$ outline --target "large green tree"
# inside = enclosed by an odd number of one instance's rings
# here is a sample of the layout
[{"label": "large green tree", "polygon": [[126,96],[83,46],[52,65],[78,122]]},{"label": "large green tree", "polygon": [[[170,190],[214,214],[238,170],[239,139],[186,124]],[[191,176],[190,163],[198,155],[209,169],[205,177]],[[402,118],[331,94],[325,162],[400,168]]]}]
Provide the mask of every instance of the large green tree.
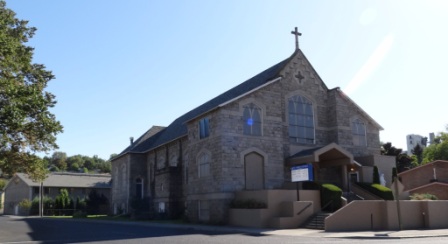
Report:
[{"label": "large green tree", "polygon": [[424,149],[419,145],[421,144],[417,144],[411,151],[411,153],[417,157],[417,163],[420,164],[422,163],[423,155],[423,151]]},{"label": "large green tree", "polygon": [[56,166],[60,171],[66,171],[67,169],[67,156],[65,152],[54,152],[51,158],[51,164]]},{"label": "large green tree", "polygon": [[63,128],[49,109],[56,104],[55,96],[45,90],[48,82],[54,78],[53,74],[41,64],[33,63],[33,53],[34,49],[26,44],[34,35],[36,28],[28,26],[28,21],[18,19],[13,11],[7,8],[5,1],[0,0],[0,134],[0,169],[8,175],[19,171],[27,173],[36,180],[43,179],[46,173],[45,162],[34,154],[38,152],[45,152],[57,148],[56,135],[61,132]]},{"label": "large green tree", "polygon": [[[442,132],[438,134],[438,135],[434,140],[434,142],[423,150],[423,164],[437,160],[448,160],[448,133],[446,132]],[[448,125],[446,129],[448,132]]]},{"label": "large green tree", "polygon": [[395,156],[396,160],[397,169],[398,173],[405,171],[413,167],[412,162],[412,158],[407,155],[408,154],[402,153],[402,149],[394,147],[391,142],[386,142],[388,143],[383,144],[381,148],[381,154],[384,155],[391,156]]}]

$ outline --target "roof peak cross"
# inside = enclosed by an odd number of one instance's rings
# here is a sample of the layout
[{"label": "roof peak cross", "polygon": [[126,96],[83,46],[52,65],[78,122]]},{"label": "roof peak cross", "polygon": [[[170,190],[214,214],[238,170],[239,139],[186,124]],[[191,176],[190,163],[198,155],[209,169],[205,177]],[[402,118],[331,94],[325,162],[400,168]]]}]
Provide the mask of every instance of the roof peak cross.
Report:
[{"label": "roof peak cross", "polygon": [[298,37],[302,35],[299,31],[298,33],[298,29],[296,26],[294,31],[291,31],[291,34],[295,35],[295,42],[296,50],[300,49],[299,48],[299,46]]}]

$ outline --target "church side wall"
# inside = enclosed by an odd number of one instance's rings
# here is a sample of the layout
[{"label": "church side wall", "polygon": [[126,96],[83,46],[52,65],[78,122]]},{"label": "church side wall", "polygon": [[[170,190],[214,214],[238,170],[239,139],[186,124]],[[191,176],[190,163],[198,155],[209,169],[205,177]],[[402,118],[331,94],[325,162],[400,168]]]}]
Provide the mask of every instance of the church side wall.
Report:
[{"label": "church side wall", "polygon": [[153,207],[156,213],[174,218],[178,217],[184,213],[184,183],[183,150],[185,146],[185,139],[179,139],[148,153],[147,156],[147,165],[149,165],[150,179],[151,184],[150,187]]},{"label": "church side wall", "polygon": [[130,203],[136,198],[137,194],[136,189],[137,189],[136,185],[137,179],[141,179],[143,182],[142,181],[143,187],[143,197],[148,197],[145,187],[145,182],[149,181],[148,180],[147,175],[147,169],[146,160],[147,156],[144,154],[131,154],[130,161],[130,166],[129,164],[130,172],[129,178],[128,180],[130,196]]},{"label": "church side wall", "polygon": [[[185,173],[187,178],[185,183],[186,205],[187,216],[191,222],[222,222],[221,220],[225,218],[224,211],[224,205],[229,203],[228,194],[220,190],[223,183],[223,174],[222,169],[223,165],[223,161],[221,149],[221,140],[222,136],[219,131],[222,129],[222,122],[218,113],[214,111],[188,123],[188,147],[186,155],[186,159],[188,166]],[[205,138],[199,138],[199,119],[208,118],[210,135]],[[209,155],[209,171],[208,175],[200,175],[200,171],[199,158],[204,154]],[[202,205],[202,215],[198,212]]]},{"label": "church side wall", "polygon": [[125,155],[116,159],[111,162],[112,168],[111,172],[113,181],[112,184],[112,192],[111,211],[113,214],[128,213],[129,195],[129,178],[128,171],[129,173],[129,168],[130,154]]},{"label": "church side wall", "polygon": [[[336,117],[338,132],[338,144],[342,146],[352,153],[355,156],[363,156],[375,154],[380,154],[379,129],[374,125],[370,119],[365,117],[355,105],[350,102],[345,98],[343,98],[337,90],[333,90],[329,92],[331,92],[335,99],[336,105]],[[353,142],[353,138],[351,126],[352,121],[357,118],[361,119],[366,125],[366,134],[367,146],[355,146]]]},{"label": "church side wall", "polygon": [[[287,141],[285,137],[285,127],[282,119],[284,115],[281,108],[282,106],[281,91],[271,88],[272,85],[251,94],[240,100],[228,105],[219,111],[220,123],[222,133],[221,144],[223,179],[221,186],[221,191],[239,191],[245,189],[245,171],[244,156],[252,152],[255,152],[263,157],[264,167],[264,187],[267,189],[276,189],[281,188],[284,182],[284,160],[287,149]],[[248,135],[244,135],[243,128],[245,122],[243,119],[244,106],[251,103],[254,104],[260,108],[262,112],[262,136]]]}]

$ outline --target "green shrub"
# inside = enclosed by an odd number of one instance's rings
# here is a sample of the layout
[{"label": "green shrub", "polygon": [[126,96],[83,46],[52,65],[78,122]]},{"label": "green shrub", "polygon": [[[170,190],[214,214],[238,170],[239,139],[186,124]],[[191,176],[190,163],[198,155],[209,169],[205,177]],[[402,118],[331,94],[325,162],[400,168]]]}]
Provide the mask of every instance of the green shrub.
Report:
[{"label": "green shrub", "polygon": [[23,209],[30,209],[32,205],[32,202],[28,199],[24,199],[20,202],[19,203],[19,207]]},{"label": "green shrub", "polygon": [[416,193],[410,196],[411,200],[438,200],[437,196],[436,196],[432,194],[426,193],[422,194]]},{"label": "green shrub", "polygon": [[35,197],[32,201],[32,205],[30,211],[30,215],[38,215],[39,213],[39,197]]},{"label": "green shrub", "polygon": [[322,184],[321,187],[321,202],[322,210],[325,211],[334,211],[342,207],[341,199],[342,195],[342,190],[338,187],[332,184]]},{"label": "green shrub", "polygon": [[60,193],[57,197],[56,195],[55,204],[56,205],[55,208],[58,209],[68,209],[70,208],[71,200],[68,193],[67,189],[64,188],[60,190]]},{"label": "green shrub", "polygon": [[373,184],[380,184],[380,178],[379,171],[377,166],[374,166],[373,169]]},{"label": "green shrub", "polygon": [[379,197],[385,200],[394,200],[394,198],[393,193],[391,189],[386,187],[379,184],[375,184],[363,183],[357,182],[356,184],[362,188]]},{"label": "green shrub", "polygon": [[2,192],[6,185],[6,181],[4,179],[0,179],[0,192]]},{"label": "green shrub", "polygon": [[397,179],[398,175],[397,169],[395,166],[392,170],[392,180],[394,181],[396,177]]},{"label": "green shrub", "polygon": [[76,209],[81,210],[86,210],[87,208],[87,203],[85,198],[80,198],[79,195],[76,199]]},{"label": "green shrub", "polygon": [[[51,212],[54,208],[55,207],[53,199],[47,196],[44,196],[43,201],[43,206],[44,212]],[[35,197],[32,201],[32,205],[30,211],[30,215],[38,215],[39,213],[39,197]]]},{"label": "green shrub", "polygon": [[101,211],[101,206],[107,205],[108,203],[108,199],[103,195],[105,194],[98,194],[96,190],[92,190],[89,194],[87,198],[86,197],[87,212],[89,215],[93,215],[102,214]]},{"label": "green shrub", "polygon": [[27,199],[23,199],[23,200],[19,202],[19,214],[22,215],[28,216],[30,214],[30,210],[32,205],[32,203],[31,201]]},{"label": "green shrub", "polygon": [[260,209],[267,208],[267,207],[266,203],[257,201],[253,199],[248,199],[250,200],[233,200],[230,204],[230,208],[241,209]]}]

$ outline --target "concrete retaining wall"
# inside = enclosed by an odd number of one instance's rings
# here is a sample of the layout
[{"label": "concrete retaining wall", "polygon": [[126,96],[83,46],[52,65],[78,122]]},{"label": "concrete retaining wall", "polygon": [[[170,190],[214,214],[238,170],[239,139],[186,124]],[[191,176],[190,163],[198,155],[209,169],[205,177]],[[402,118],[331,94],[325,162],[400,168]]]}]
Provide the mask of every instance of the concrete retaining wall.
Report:
[{"label": "concrete retaining wall", "polygon": [[[388,201],[377,200],[373,201],[354,201],[325,219],[325,231],[355,231],[378,230],[400,230],[398,222],[397,201]],[[402,229],[425,229],[448,228],[448,213],[446,210],[448,207],[448,201],[423,201],[401,200],[400,205],[401,221]]]}]

